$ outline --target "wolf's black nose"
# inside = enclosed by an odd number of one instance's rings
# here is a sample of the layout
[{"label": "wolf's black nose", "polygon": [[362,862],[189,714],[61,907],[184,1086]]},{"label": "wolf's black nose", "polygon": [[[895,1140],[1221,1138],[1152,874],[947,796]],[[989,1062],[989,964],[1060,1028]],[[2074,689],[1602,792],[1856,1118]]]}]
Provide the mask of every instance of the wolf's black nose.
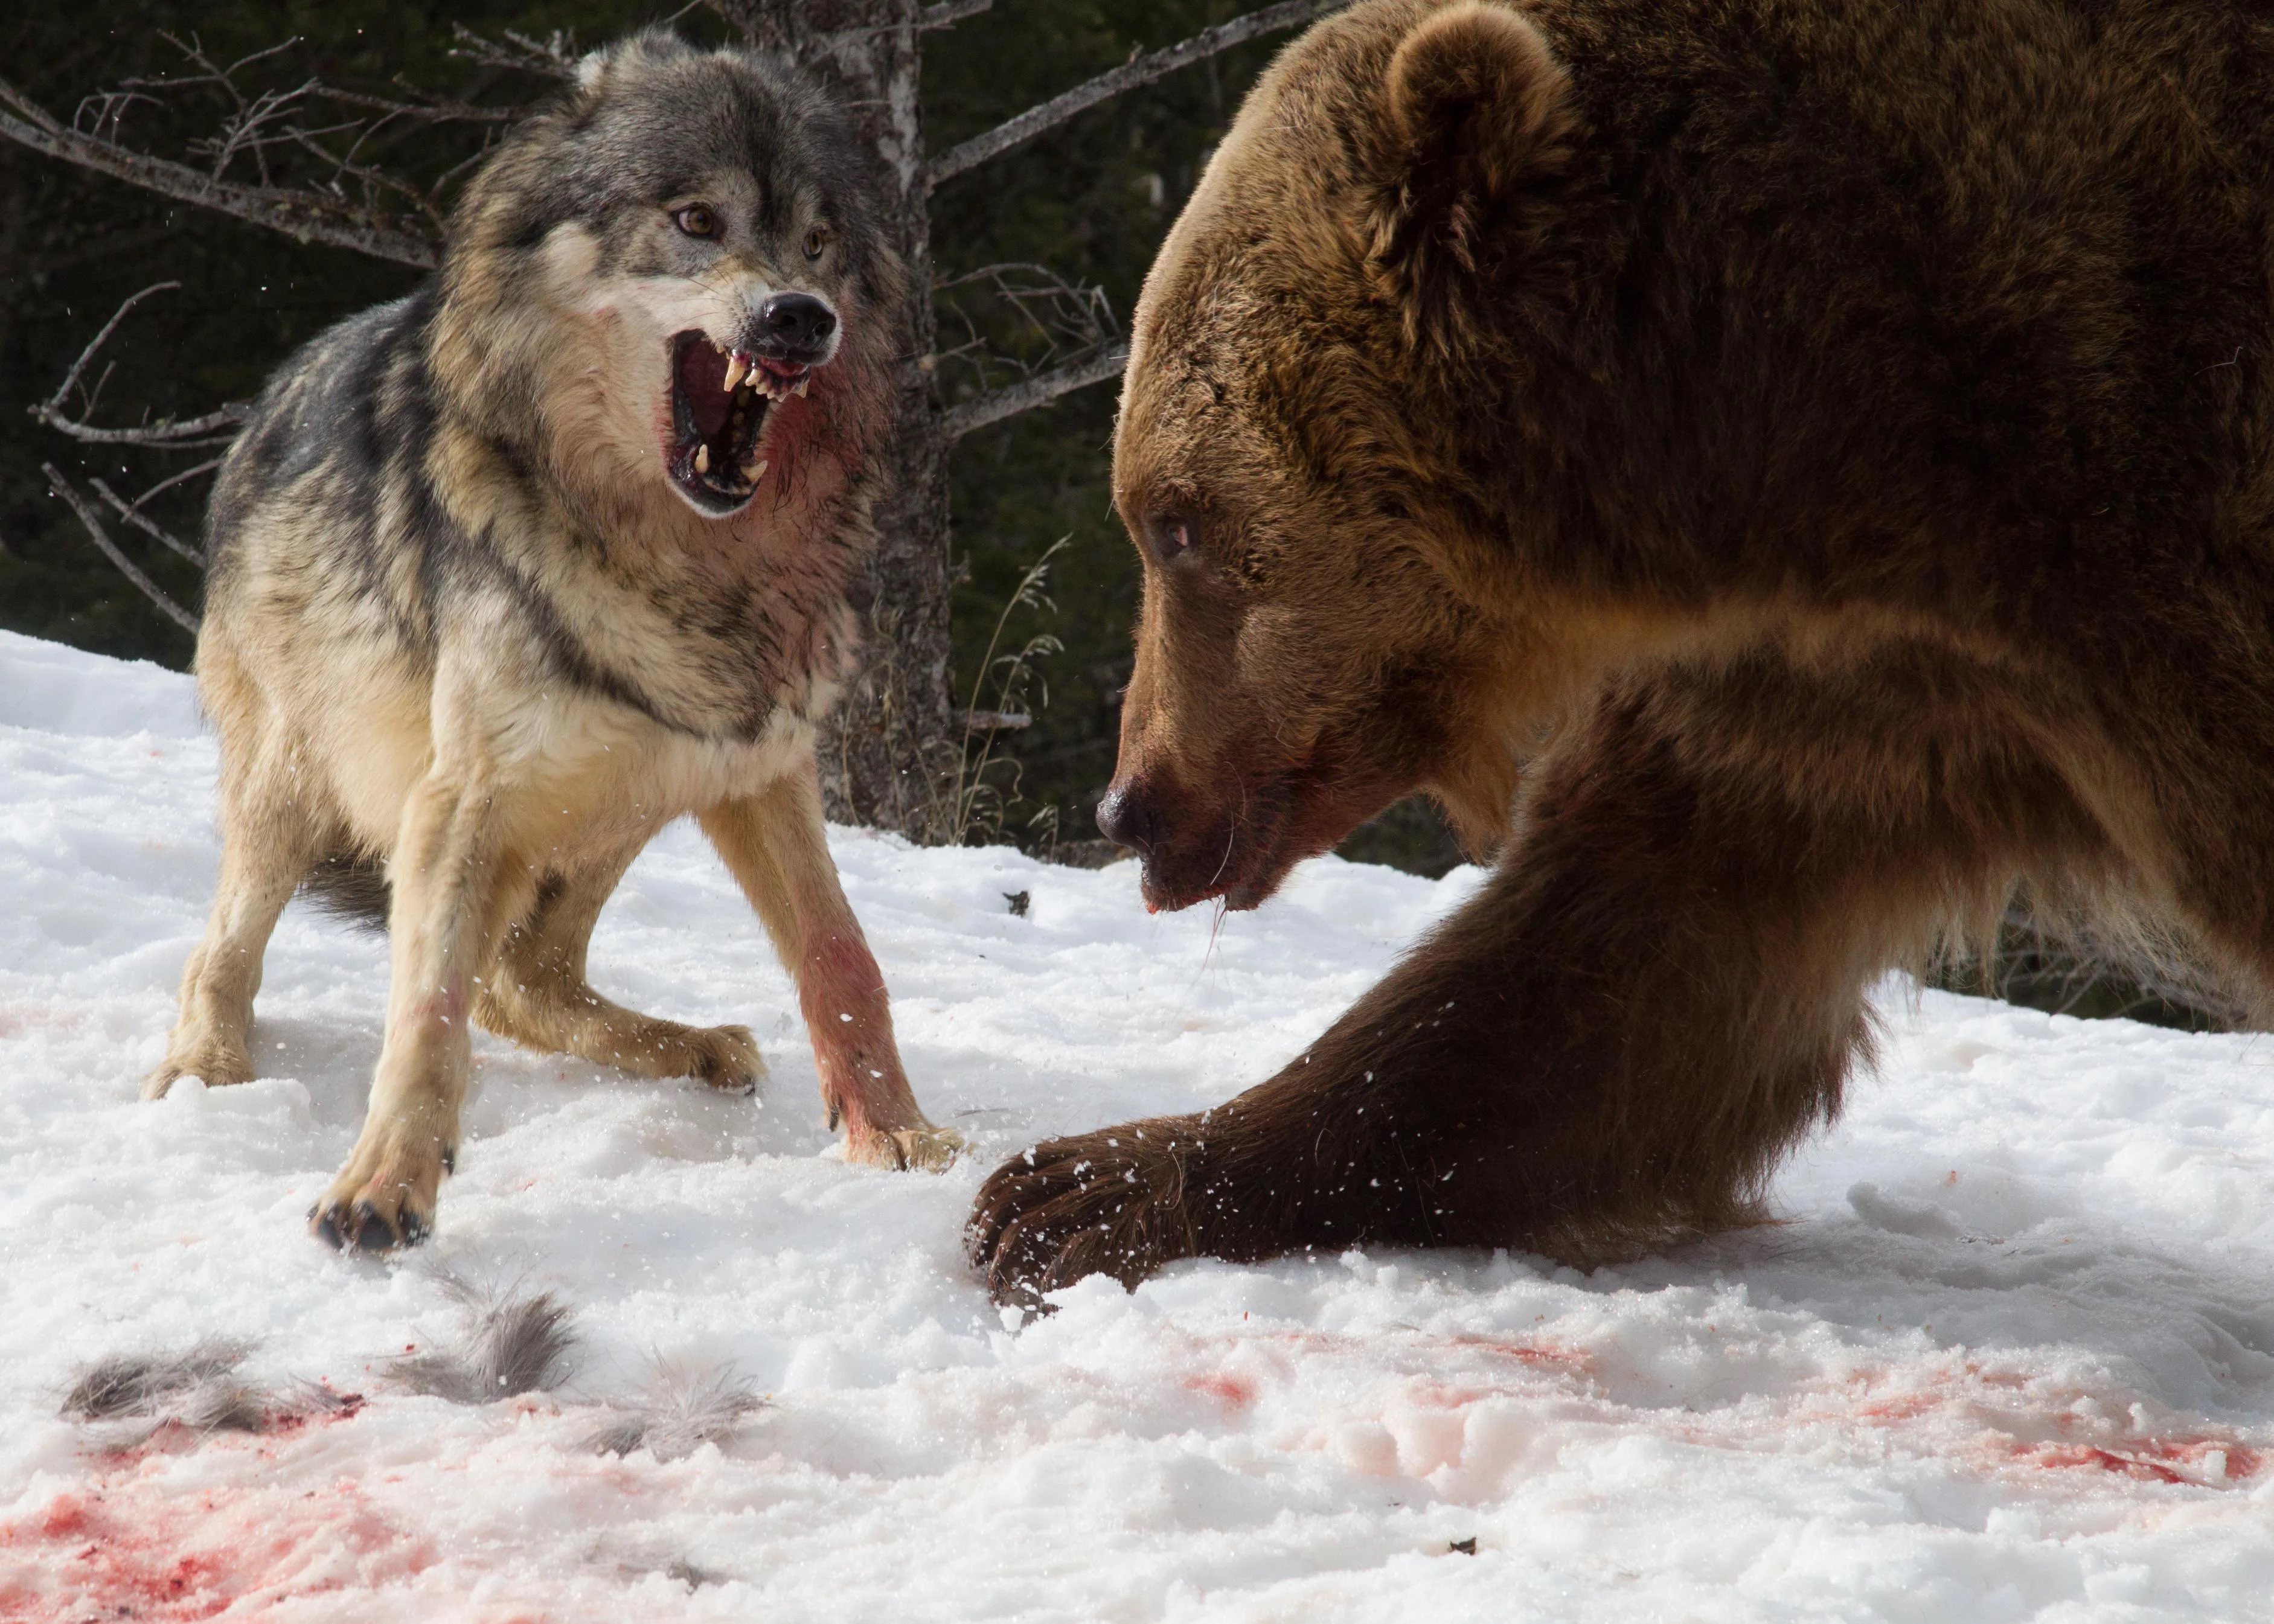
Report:
[{"label": "wolf's black nose", "polygon": [[827,304],[810,295],[791,292],[769,297],[758,312],[763,338],[789,353],[792,357],[802,359],[819,353],[836,329],[838,318]]}]

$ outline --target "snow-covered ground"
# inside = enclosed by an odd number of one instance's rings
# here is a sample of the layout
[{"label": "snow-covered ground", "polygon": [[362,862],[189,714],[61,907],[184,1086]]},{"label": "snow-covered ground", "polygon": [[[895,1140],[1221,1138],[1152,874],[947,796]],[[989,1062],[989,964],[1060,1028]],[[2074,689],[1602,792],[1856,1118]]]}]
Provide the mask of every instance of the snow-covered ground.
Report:
[{"label": "snow-covered ground", "polygon": [[[355,1135],[385,999],[383,944],[293,907],[272,945],[256,1040],[272,1077],[139,1104],[214,880],[213,751],[183,677],[0,635],[0,1619],[555,1620],[1918,1620],[2269,1618],[2274,1594],[2274,1049],[1891,989],[1884,1069],[1857,1082],[1848,1117],[1778,1179],[1783,1223],[1586,1277],[1525,1256],[1388,1254],[1176,1269],[1134,1294],[1090,1281],[1023,1330],[990,1307],[960,1262],[959,1227],[983,1170],[1037,1135],[1216,1101],[1272,1071],[1474,883],[1320,861],[1259,914],[1148,918],[1131,868],[1059,870],[1001,850],[928,851],[837,831],[847,886],[891,980],[907,1065],[926,1107],[975,1140],[978,1155],[944,1177],[879,1173],[832,1159],[789,986],[714,858],[683,828],[642,858],[599,927],[594,980],[627,1001],[689,1019],[749,1021],[775,1068],[755,1103],[478,1041],[469,1136],[432,1245],[399,1265],[336,1257],[306,1236],[302,1217]],[[320,1381],[365,1401],[253,1432],[168,1429],[136,1443],[58,1413],[74,1375],[103,1355],[180,1350],[207,1335],[258,1339],[245,1369],[263,1382]],[[475,1286],[547,1288],[575,1309],[578,1363],[558,1390],[471,1407],[408,1392],[388,1358],[456,1333],[445,1269]],[[769,1398],[728,1440],[673,1460],[593,1454],[594,1428],[658,1369],[733,1369]]]}]

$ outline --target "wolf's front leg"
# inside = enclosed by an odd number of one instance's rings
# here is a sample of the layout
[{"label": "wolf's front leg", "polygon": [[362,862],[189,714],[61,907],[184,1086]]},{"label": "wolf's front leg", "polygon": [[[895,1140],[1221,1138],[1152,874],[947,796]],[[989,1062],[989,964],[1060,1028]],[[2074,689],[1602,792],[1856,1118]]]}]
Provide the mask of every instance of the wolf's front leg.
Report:
[{"label": "wolf's front leg", "polygon": [[383,1251],[419,1241],[432,1229],[441,1177],[454,1166],[470,1056],[469,1023],[472,977],[486,959],[501,921],[527,907],[532,883],[499,863],[495,788],[483,775],[438,763],[407,799],[389,870],[393,891],[389,1004],[386,1034],[364,1129],[344,1167],[310,1215],[313,1231],[337,1246]]},{"label": "wolf's front leg", "polygon": [[888,1167],[945,1168],[963,1146],[959,1135],[934,1127],[922,1114],[905,1077],[893,1034],[888,996],[880,971],[845,898],[829,851],[816,771],[811,757],[758,795],[729,801],[701,815],[703,827],[757,912],[782,961],[794,974],[818,1064],[824,1102],[832,1127],[843,1122],[849,1157]]}]

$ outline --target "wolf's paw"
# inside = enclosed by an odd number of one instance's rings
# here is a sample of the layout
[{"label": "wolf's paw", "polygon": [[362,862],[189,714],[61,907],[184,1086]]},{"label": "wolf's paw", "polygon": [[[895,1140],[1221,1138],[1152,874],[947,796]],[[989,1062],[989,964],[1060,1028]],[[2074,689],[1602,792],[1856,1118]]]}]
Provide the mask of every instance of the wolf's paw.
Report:
[{"label": "wolf's paw", "polygon": [[456,1147],[446,1147],[433,1134],[407,1132],[369,1123],[345,1167],[309,1214],[311,1232],[339,1250],[381,1253],[419,1244],[433,1231],[440,1179],[455,1168]]},{"label": "wolf's paw", "polygon": [[945,1171],[969,1146],[956,1132],[928,1125],[901,1130],[869,1129],[850,1131],[844,1144],[847,1161],[897,1170]]},{"label": "wolf's paw", "polygon": [[689,1056],[688,1074],[723,1092],[752,1094],[767,1072],[754,1037],[748,1028],[738,1025],[688,1029],[685,1039]]},{"label": "wolf's paw", "polygon": [[143,1080],[140,1098],[150,1101],[165,1097],[175,1081],[184,1077],[197,1077],[209,1087],[230,1086],[253,1080],[255,1073],[248,1055],[242,1048],[215,1043],[196,1046],[179,1053],[172,1053]]},{"label": "wolf's paw", "polygon": [[1043,1144],[1007,1162],[991,1174],[977,1196],[965,1234],[968,1256],[997,1302],[1035,1308],[1044,1294],[1094,1274],[1108,1274],[1130,1288],[1167,1262],[1205,1252],[1201,1220],[1211,1199],[1204,1186],[1206,1147],[1198,1140],[1199,1118],[1159,1118]]}]

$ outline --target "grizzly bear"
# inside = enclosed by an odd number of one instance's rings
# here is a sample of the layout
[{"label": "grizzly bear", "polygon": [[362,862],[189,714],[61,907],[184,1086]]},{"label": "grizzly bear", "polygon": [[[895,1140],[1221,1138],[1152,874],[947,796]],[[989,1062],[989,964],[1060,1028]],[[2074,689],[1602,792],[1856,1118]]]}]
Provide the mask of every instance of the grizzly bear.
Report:
[{"label": "grizzly bear", "polygon": [[998,1169],[977,1198],[968,1244],[998,1297],[1023,1299],[1098,1271],[1133,1283],[1169,1259],[1371,1244],[1510,1246],[1587,1264],[1753,1220],[1779,1156],[1835,1111],[1867,1034],[1866,987],[2028,887],[2167,922],[2253,998],[2274,989],[2274,14],[2239,0],[1371,0],[1312,29],[1258,84],[1165,244],[1139,307],[1116,445],[1116,500],[1142,559],[1144,600],[1105,831],[1142,854],[1148,906],[1259,905],[1289,871],[1409,791],[1426,791],[1495,866],[1472,900],[1280,1074],[1216,1109],[1044,1143]]}]

